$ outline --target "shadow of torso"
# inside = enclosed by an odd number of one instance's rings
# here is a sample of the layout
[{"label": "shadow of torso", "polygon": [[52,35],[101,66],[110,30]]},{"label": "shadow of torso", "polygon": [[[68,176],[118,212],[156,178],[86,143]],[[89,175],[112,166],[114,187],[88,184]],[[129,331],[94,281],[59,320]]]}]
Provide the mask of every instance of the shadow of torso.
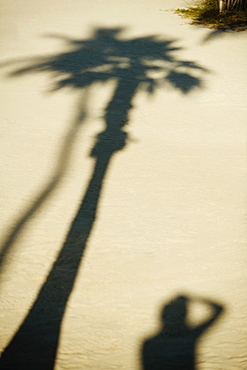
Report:
[{"label": "shadow of torso", "polygon": [[142,350],[143,358],[143,370],[150,370],[195,370],[195,347],[197,339],[194,332],[186,328],[181,329],[178,333],[175,332],[171,333],[163,331],[156,336],[144,342],[143,351]]}]

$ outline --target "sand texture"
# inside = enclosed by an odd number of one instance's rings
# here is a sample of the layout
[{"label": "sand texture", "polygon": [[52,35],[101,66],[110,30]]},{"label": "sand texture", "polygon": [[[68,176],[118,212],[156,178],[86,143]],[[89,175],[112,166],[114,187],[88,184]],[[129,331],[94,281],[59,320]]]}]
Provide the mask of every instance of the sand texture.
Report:
[{"label": "sand texture", "polygon": [[155,370],[161,369],[206,370],[243,370],[247,368],[246,344],[247,334],[246,163],[247,79],[247,32],[215,31],[190,25],[171,10],[187,5],[184,0],[69,0],[1,0],[0,6],[1,59],[0,63],[1,95],[0,159],[1,191],[0,225],[1,245],[0,277],[1,285],[0,316],[0,369],[7,370]]}]

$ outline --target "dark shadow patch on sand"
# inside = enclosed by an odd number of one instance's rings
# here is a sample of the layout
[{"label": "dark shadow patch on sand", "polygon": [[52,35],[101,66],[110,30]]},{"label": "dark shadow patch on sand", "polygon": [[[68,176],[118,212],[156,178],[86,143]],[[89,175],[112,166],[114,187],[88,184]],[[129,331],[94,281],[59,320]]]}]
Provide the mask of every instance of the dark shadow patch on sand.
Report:
[{"label": "dark shadow patch on sand", "polygon": [[[52,92],[66,87],[72,90],[82,90],[96,83],[104,83],[108,81],[116,81],[116,87],[105,110],[104,118],[105,122],[105,129],[96,137],[95,144],[90,154],[95,161],[95,166],[83,198],[64,243],[48,273],[46,281],[40,289],[34,302],[29,312],[3,353],[0,363],[3,369],[36,370],[50,370],[54,368],[59,341],[61,325],[68,301],[91,233],[96,219],[100,197],[110,162],[114,154],[122,150],[126,146],[128,139],[126,128],[133,105],[133,101],[138,92],[145,91],[151,95],[155,93],[158,88],[170,87],[186,94],[195,89],[203,87],[202,78],[198,76],[198,72],[204,74],[207,70],[192,61],[181,60],[175,55],[182,49],[174,45],[176,40],[161,39],[154,36],[126,39],[122,38],[123,28],[97,28],[93,33],[91,38],[84,40],[74,40],[65,38],[68,47],[68,51],[36,60],[25,61],[23,66],[11,72],[10,76],[15,77],[31,73],[48,73],[52,81]],[[17,235],[25,225],[33,213],[33,209],[22,216],[20,222],[16,226],[16,231],[5,247],[5,255],[10,250]],[[45,198],[43,194],[41,201]]]}]

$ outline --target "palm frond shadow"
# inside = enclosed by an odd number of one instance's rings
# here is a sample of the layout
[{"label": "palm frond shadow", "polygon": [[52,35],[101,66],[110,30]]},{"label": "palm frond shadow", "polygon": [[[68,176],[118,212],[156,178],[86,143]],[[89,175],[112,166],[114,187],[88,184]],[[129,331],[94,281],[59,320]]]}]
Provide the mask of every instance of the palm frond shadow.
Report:
[{"label": "palm frond shadow", "polygon": [[69,51],[50,56],[21,62],[22,66],[10,73],[10,77],[16,77],[31,73],[47,73],[51,78],[51,91],[67,88],[74,90],[82,90],[97,82],[116,81],[116,87],[104,112],[105,128],[96,138],[95,144],[90,154],[95,160],[95,166],[85,194],[63,245],[54,263],[49,270],[46,281],[38,292],[37,297],[25,319],[2,355],[1,362],[5,368],[15,368],[29,370],[53,369],[55,362],[60,333],[61,324],[69,297],[73,289],[74,284],[95,220],[106,173],[113,155],[125,147],[128,139],[128,135],[125,129],[129,120],[129,115],[133,106],[133,99],[139,91],[144,91],[150,94],[154,94],[158,88],[171,87],[179,91],[183,94],[187,94],[194,89],[203,87],[203,79],[197,75],[208,71],[192,61],[180,60],[175,55],[182,49],[174,45],[177,40],[163,40],[154,36],[129,39],[122,38],[123,28],[97,28],[90,39],[77,40],[57,35],[56,37],[63,38],[67,44]]}]

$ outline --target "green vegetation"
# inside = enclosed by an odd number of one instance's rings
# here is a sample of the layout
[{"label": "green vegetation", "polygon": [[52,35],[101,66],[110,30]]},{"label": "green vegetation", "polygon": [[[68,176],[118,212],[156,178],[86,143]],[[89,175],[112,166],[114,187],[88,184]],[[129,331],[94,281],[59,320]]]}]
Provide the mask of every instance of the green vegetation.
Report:
[{"label": "green vegetation", "polygon": [[184,17],[191,19],[191,24],[204,26],[208,28],[221,29],[230,29],[238,31],[242,31],[247,29],[247,11],[237,11],[235,10],[219,13],[219,7],[218,0],[205,0],[199,5],[186,8],[176,10],[176,13]]}]

